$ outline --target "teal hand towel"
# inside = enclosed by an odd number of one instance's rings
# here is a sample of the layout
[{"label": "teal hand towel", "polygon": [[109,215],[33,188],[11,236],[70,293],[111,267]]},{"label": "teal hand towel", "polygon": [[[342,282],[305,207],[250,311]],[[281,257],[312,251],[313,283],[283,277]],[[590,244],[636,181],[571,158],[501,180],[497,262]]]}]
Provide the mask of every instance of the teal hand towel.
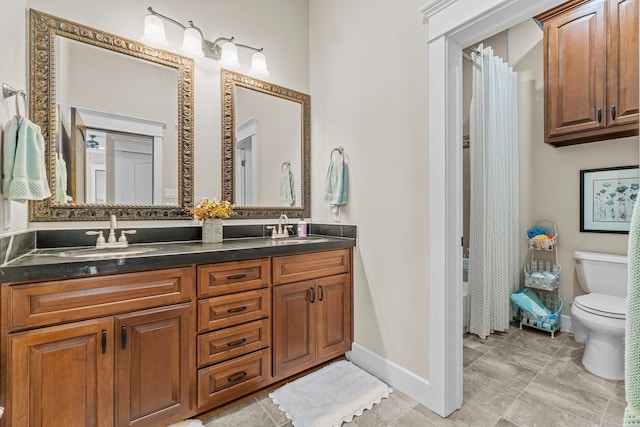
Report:
[{"label": "teal hand towel", "polygon": [[18,201],[31,200],[42,200],[51,196],[46,173],[44,140],[39,127],[24,117],[11,119],[11,122],[16,121],[16,125],[9,123],[8,130],[3,139],[5,159],[3,163],[5,167],[3,178],[3,189],[5,194],[9,199]]},{"label": "teal hand towel", "polygon": [[289,167],[287,167],[282,174],[281,184],[280,191],[280,202],[281,206],[293,206],[295,203],[294,180],[294,177]]},{"label": "teal hand towel", "polygon": [[8,195],[11,182],[13,178],[14,161],[16,152],[18,132],[19,122],[19,118],[16,116],[7,122],[3,127],[2,139],[3,145],[3,164],[2,187],[2,193]]},{"label": "teal hand towel", "polygon": [[331,206],[339,206],[347,204],[347,191],[348,169],[347,164],[342,159],[331,162],[328,169],[326,183],[325,200],[328,201]]},{"label": "teal hand towel", "polygon": [[631,222],[628,244],[628,271],[627,308],[625,336],[625,388],[627,405],[623,421],[623,426],[640,426],[640,207],[640,203],[636,203]]}]

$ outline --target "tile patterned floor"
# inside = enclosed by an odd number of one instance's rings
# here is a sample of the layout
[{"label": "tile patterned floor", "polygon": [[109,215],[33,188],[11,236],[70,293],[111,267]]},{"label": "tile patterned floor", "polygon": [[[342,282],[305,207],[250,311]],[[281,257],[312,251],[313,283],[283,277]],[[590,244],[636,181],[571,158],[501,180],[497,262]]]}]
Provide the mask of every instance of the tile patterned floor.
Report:
[{"label": "tile patterned floor", "polygon": [[[623,381],[604,380],[589,373],[581,366],[583,347],[575,342],[567,333],[561,333],[553,340],[549,334],[530,329],[520,330],[514,327],[505,333],[494,333],[484,341],[468,334],[464,340],[464,399],[462,408],[447,418],[442,418],[397,390],[381,403],[342,426],[361,427],[494,426],[498,427],[529,426],[621,426],[625,406]],[[266,394],[203,421],[206,427],[272,427],[291,426],[290,422]]]}]

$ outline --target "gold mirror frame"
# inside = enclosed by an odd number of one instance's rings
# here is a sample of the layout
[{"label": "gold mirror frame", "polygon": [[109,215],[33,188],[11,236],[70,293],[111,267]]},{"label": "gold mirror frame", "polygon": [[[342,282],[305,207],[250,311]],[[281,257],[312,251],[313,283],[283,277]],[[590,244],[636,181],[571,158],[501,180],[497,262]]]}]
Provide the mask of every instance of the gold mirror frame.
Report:
[{"label": "gold mirror frame", "polygon": [[[111,215],[116,215],[119,219],[133,220],[187,219],[192,216],[186,208],[193,206],[193,188],[194,183],[193,168],[193,59],[163,50],[157,50],[138,42],[56,17],[31,9],[30,13],[29,90],[29,108],[31,121],[40,126],[45,142],[45,152],[46,166],[52,197],[41,201],[30,201],[29,220],[42,222],[53,221],[77,221],[108,220]],[[64,37],[176,69],[178,73],[178,166],[178,205],[165,206],[161,205],[131,205],[111,204],[55,205],[55,152],[51,136],[56,134],[57,124],[55,90],[56,86],[55,65],[55,36]]]},{"label": "gold mirror frame", "polygon": [[301,202],[300,206],[287,207],[277,206],[237,206],[234,210],[236,217],[247,218],[274,218],[284,213],[290,217],[310,217],[310,108],[311,100],[309,95],[230,71],[222,68],[221,73],[222,114],[222,199],[234,202],[235,186],[235,168],[236,118],[236,87],[241,87],[256,91],[300,104],[302,113],[301,120],[302,133],[301,138]]}]

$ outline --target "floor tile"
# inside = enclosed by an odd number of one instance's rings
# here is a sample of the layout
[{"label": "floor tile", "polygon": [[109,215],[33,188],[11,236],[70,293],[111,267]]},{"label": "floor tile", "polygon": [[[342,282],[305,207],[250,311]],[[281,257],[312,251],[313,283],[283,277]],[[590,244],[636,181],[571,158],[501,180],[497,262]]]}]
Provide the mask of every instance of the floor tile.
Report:
[{"label": "floor tile", "polygon": [[491,351],[475,362],[465,370],[465,374],[473,372],[479,373],[499,381],[503,384],[521,391],[535,376],[537,372],[511,362],[500,355]]},{"label": "floor tile", "polygon": [[487,352],[498,345],[504,340],[498,339],[493,336],[489,336],[486,340],[482,340],[475,335],[469,335],[464,338],[463,343],[463,348],[465,349],[470,348],[483,354]]},{"label": "floor tile", "polygon": [[496,425],[494,426],[497,427],[519,427],[519,426],[505,419],[500,419]]},{"label": "floor tile", "polygon": [[275,427],[276,425],[271,418],[255,398],[245,403],[239,405],[217,415],[203,422],[206,427],[235,427],[239,426],[248,427]]},{"label": "floor tile", "polygon": [[269,394],[264,394],[257,399],[259,403],[266,412],[271,418],[277,426],[285,425],[289,421],[284,412],[279,409],[279,408],[272,400],[268,395]]},{"label": "floor tile", "polygon": [[[370,410],[377,418],[386,426],[398,419],[405,414],[418,405],[418,403],[405,394],[395,389],[389,396],[389,398],[382,400],[381,404],[376,405]],[[358,417],[353,419],[358,423]],[[369,411],[365,411],[364,415]]]},{"label": "floor tile", "polygon": [[580,414],[570,413],[552,403],[543,402],[538,398],[524,391],[516,400],[507,411],[504,415],[504,419],[521,427],[537,427],[541,426],[550,427],[554,426],[573,427],[583,427],[598,426],[599,420],[589,416],[585,417]]},{"label": "floor tile", "polygon": [[556,338],[551,338],[550,334],[543,331],[539,331],[534,329],[522,329],[507,336],[500,344],[501,347],[517,346],[522,347],[528,350],[534,351],[551,356],[555,354],[568,338],[568,334],[564,333],[560,333]]},{"label": "floor tile", "polygon": [[626,403],[623,403],[616,400],[611,400],[604,414],[601,425],[604,427],[618,427],[623,425],[623,421],[624,413],[626,407]]},{"label": "floor tile", "polygon": [[412,409],[397,420],[391,423],[389,427],[423,427],[438,426],[427,419],[427,418],[418,411],[414,409]]},{"label": "floor tile", "polygon": [[520,391],[505,385],[501,382],[480,372],[467,370],[464,374],[463,381],[463,405],[471,402],[489,409],[499,416],[503,414],[518,396]]},{"label": "floor tile", "polygon": [[623,381],[617,381],[614,390],[612,397],[613,399],[626,404],[625,386],[625,382]]},{"label": "floor tile", "polygon": [[596,376],[587,371],[582,364],[581,359],[559,359],[551,362],[542,372],[546,376],[552,377],[563,384],[579,390],[583,393],[597,394],[607,400],[614,392],[616,381],[604,379]]},{"label": "floor tile", "polygon": [[502,346],[492,350],[491,353],[494,357],[498,357],[512,364],[531,370],[535,372],[539,372],[544,369],[547,365],[554,361],[554,357],[535,351],[533,351],[517,346]]},{"label": "floor tile", "polygon": [[481,357],[484,353],[480,351],[476,350],[472,348],[465,348],[463,352],[463,367],[465,368],[472,364],[475,361]]},{"label": "floor tile", "polygon": [[602,415],[606,409],[609,399],[598,394],[588,392],[571,384],[566,383],[564,378],[560,378],[556,376],[548,376],[544,374],[539,374],[534,379],[525,389],[526,393],[536,398],[540,404],[551,406],[552,405],[562,410],[565,414],[586,419],[593,423],[598,424]]}]

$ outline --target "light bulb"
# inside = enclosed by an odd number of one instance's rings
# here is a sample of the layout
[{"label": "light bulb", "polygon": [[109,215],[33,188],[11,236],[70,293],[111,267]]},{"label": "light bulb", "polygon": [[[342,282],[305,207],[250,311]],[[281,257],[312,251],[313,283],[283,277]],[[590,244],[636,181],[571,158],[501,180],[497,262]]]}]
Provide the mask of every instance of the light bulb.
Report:
[{"label": "light bulb", "polygon": [[145,17],[144,29],[144,33],[142,37],[142,41],[151,46],[156,47],[165,47],[169,44],[166,39],[164,25],[161,19],[154,15],[150,14]]},{"label": "light bulb", "polygon": [[249,72],[250,73],[258,77],[268,77],[270,73],[267,68],[266,59],[265,55],[261,52],[255,52],[252,56],[252,61],[251,68]]},{"label": "light bulb", "polygon": [[204,57],[204,53],[202,49],[202,39],[200,33],[194,28],[187,28],[184,32],[183,43],[180,49],[182,52],[190,56],[197,57]]},{"label": "light bulb", "polygon": [[229,42],[225,42],[222,46],[222,50],[221,54],[220,63],[227,67],[232,68],[239,68],[240,66],[238,59],[237,47],[233,43]]}]

